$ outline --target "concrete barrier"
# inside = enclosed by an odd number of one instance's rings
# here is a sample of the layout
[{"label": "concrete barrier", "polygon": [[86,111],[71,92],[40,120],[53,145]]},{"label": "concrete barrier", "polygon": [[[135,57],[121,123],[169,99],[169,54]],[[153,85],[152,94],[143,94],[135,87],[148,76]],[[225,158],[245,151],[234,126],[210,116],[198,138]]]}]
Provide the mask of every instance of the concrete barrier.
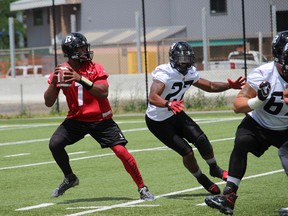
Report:
[{"label": "concrete barrier", "polygon": [[[24,105],[27,107],[37,106],[40,111],[45,112],[51,108],[45,108],[43,95],[48,86],[47,79],[46,77],[35,77],[33,78],[12,78],[0,79],[0,114],[4,114],[13,109],[13,105],[18,108]],[[123,74],[119,75],[110,75],[108,79],[109,85],[109,99],[112,100],[146,99],[147,92],[145,87],[148,87],[148,92],[152,81],[151,73],[147,75],[148,84],[146,86],[146,78],[145,74]],[[243,70],[232,70],[228,71],[217,70],[213,71],[200,71],[200,76],[211,81],[221,81],[226,82],[228,77],[234,79],[244,75]],[[221,94],[229,96],[234,96],[240,91],[236,90],[229,90]],[[198,92],[198,88],[192,86],[185,95],[192,95]],[[65,104],[65,97],[61,92],[59,95],[59,102]],[[205,96],[211,97],[219,95],[217,93],[205,93]]]}]

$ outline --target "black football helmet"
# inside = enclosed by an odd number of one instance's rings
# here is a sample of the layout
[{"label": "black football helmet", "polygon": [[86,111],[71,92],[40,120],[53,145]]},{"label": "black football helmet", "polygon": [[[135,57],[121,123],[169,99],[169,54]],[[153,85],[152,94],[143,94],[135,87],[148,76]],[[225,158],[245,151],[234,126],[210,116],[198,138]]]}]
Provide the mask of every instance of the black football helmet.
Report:
[{"label": "black football helmet", "polygon": [[274,59],[275,62],[280,64],[282,65],[283,79],[284,77],[285,81],[288,81],[288,31],[283,31],[278,33],[277,33],[272,42],[272,51]]},{"label": "black football helmet", "polygon": [[[64,54],[64,57],[67,57],[71,59],[79,60],[80,62],[85,61],[91,61],[93,58],[93,51],[90,51],[90,45],[87,41],[86,37],[80,33],[71,33],[67,35],[66,35],[64,39],[62,41],[62,50]],[[84,47],[82,46],[86,46],[86,51],[77,51],[78,46],[79,47]]]},{"label": "black football helmet", "polygon": [[195,57],[194,52],[192,48],[187,42],[181,41],[172,44],[169,50],[169,58],[171,67],[175,69],[181,73],[181,74],[186,75],[188,71],[188,69],[192,67],[194,65],[195,61]]}]

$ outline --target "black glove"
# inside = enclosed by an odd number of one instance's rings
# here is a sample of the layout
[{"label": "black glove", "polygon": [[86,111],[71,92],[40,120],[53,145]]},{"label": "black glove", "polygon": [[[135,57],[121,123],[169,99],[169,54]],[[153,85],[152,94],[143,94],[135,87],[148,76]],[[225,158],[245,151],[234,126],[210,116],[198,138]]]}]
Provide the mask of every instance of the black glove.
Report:
[{"label": "black glove", "polygon": [[258,93],[257,91],[258,95],[258,98],[262,101],[264,101],[268,96],[270,92],[271,88],[271,86],[269,82],[267,81],[263,81],[259,86]]}]

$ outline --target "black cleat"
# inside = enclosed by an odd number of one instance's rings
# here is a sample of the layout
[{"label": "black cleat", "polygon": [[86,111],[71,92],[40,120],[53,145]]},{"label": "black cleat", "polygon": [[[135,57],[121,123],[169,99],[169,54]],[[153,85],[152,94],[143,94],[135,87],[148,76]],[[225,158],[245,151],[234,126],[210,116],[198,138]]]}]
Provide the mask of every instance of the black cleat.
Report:
[{"label": "black cleat", "polygon": [[205,202],[209,207],[218,209],[221,213],[228,215],[233,215],[234,211],[234,207],[237,196],[235,193],[228,193],[230,194],[223,195],[209,196],[205,198]]},{"label": "black cleat", "polygon": [[279,209],[279,215],[282,216],[288,216],[288,208],[283,208]]},{"label": "black cleat", "polygon": [[79,185],[79,180],[77,176],[75,179],[72,179],[64,178],[63,182],[59,185],[59,187],[55,189],[51,195],[53,197],[57,197],[64,194],[67,189],[68,191],[68,189],[73,187]]}]

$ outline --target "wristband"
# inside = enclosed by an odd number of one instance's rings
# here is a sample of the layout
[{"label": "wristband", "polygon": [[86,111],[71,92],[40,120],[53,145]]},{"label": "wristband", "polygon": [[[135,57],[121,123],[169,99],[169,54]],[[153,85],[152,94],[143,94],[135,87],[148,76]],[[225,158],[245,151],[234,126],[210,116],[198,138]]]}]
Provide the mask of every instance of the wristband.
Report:
[{"label": "wristband", "polygon": [[81,77],[79,82],[85,89],[90,90],[93,86],[93,82],[86,78],[82,76]]},{"label": "wristband", "polygon": [[264,101],[262,101],[257,97],[256,97],[249,99],[247,102],[249,107],[253,110],[259,107],[263,102]]},{"label": "wristband", "polygon": [[165,103],[165,107],[167,107],[169,111],[171,110],[169,104],[170,106],[169,102],[170,104],[170,101],[168,101]]}]

